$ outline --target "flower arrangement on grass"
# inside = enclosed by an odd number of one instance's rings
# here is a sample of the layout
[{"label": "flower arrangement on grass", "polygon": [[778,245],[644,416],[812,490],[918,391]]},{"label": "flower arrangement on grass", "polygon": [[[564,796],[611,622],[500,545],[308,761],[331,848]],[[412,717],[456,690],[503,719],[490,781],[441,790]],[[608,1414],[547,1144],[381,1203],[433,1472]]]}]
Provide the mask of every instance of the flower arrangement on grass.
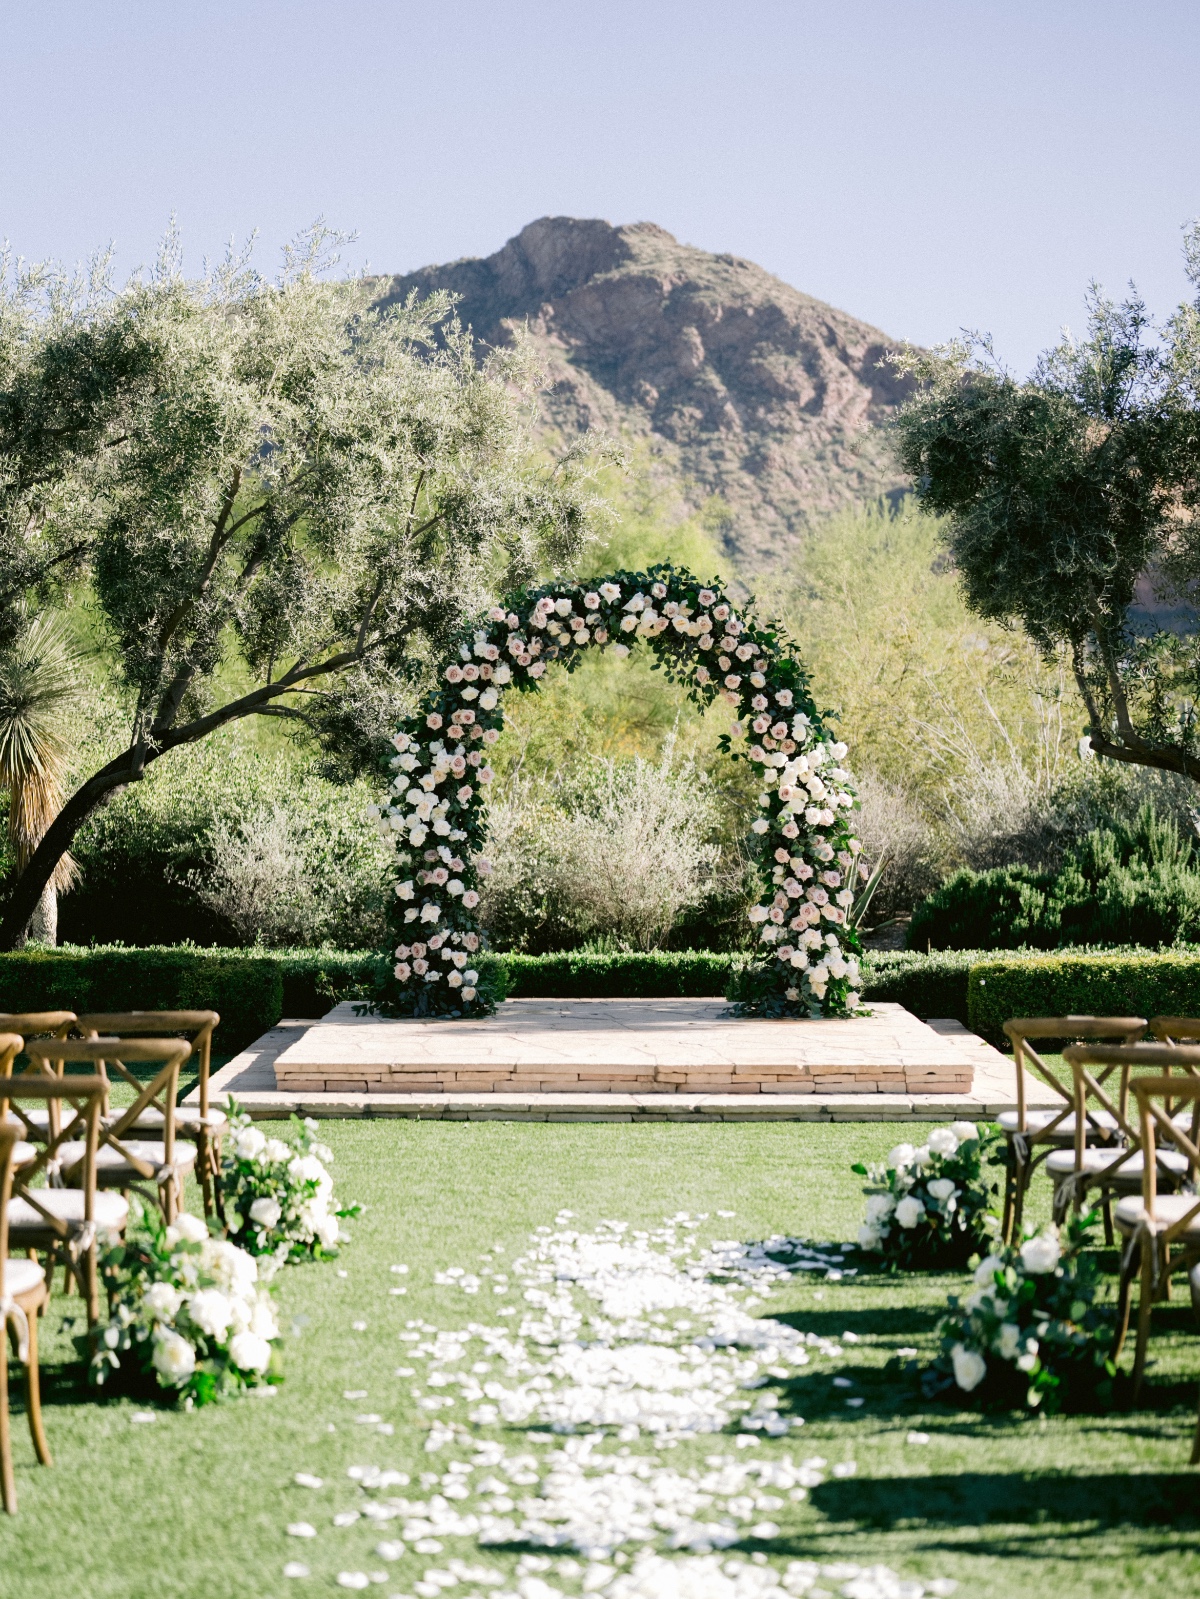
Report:
[{"label": "flower arrangement on grass", "polygon": [[991,1209],[997,1185],[988,1183],[983,1166],[993,1162],[1000,1135],[992,1128],[980,1130],[974,1123],[963,1121],[933,1129],[921,1147],[902,1142],[891,1150],[883,1163],[867,1166],[859,1161],[851,1169],[868,1179],[865,1219],[857,1234],[860,1249],[883,1256],[890,1267],[913,1269],[962,1265],[995,1235],[999,1224]]},{"label": "flower arrangement on grass", "polygon": [[153,1379],[159,1388],[173,1391],[188,1404],[203,1404],[233,1392],[275,1380],[278,1324],[266,1285],[268,1274],[244,1249],[211,1235],[204,1221],[185,1212],[169,1227],[155,1210],[141,1210],[137,1226],[102,1255],[101,1272],[108,1296],[109,1318],[93,1340],[92,1379],[101,1386],[117,1372]]},{"label": "flower arrangement on grass", "polygon": [[1109,1357],[1113,1332],[1112,1310],[1096,1303],[1100,1282],[1091,1233],[1098,1215],[1083,1210],[1060,1227],[1048,1224],[1038,1232],[1026,1227],[1021,1242],[987,1255],[975,1269],[973,1291],[964,1299],[952,1295],[942,1326],[942,1351],[925,1385],[930,1392],[951,1391],[987,1408],[1057,1411],[1064,1403],[1085,1404],[1110,1396],[1115,1369]]},{"label": "flower arrangement on grass", "polygon": [[503,979],[485,960],[486,940],[477,918],[481,883],[491,871],[484,850],[487,787],[494,775],[486,756],[503,728],[502,698],[509,689],[532,690],[555,661],[571,670],[589,646],[625,657],[635,643],[648,642],[669,678],[682,684],[700,706],[723,700],[734,719],[721,747],[761,769],[760,813],[750,827],[749,845],[770,883],[764,898],[748,912],[761,949],[736,980],[729,997],[742,1012],[769,1015],[847,1015],[859,1007],[861,946],[851,924],[856,885],[868,877],[849,818],[857,803],[851,774],[841,764],[848,751],[826,732],[795,650],[780,630],[736,609],[726,595],[679,568],[661,564],[645,572],[620,572],[604,582],[527,590],[494,607],[466,634],[429,695],[395,735],[391,790],[367,815],[394,851],[398,874],[391,920],[393,940],[376,998],[377,1008],[394,1015],[479,1015],[494,1009]]},{"label": "flower arrangement on grass", "polygon": [[221,1181],[227,1228],[252,1256],[275,1255],[280,1261],[331,1258],[343,1236],[340,1222],[362,1213],[359,1205],[339,1205],[333,1195],[333,1180],[328,1168],[334,1156],[327,1146],[316,1140],[317,1121],[293,1117],[290,1137],[267,1137],[235,1103],[230,1104],[230,1130],[224,1142]]}]

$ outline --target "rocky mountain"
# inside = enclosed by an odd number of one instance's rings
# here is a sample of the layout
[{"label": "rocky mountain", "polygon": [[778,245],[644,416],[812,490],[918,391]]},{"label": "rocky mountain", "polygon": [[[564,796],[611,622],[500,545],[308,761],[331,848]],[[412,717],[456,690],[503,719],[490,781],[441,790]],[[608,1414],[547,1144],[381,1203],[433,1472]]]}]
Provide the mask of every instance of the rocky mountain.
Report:
[{"label": "rocky mountain", "polygon": [[906,388],[881,361],[895,341],[854,317],[805,295],[745,259],[691,248],[651,222],[615,227],[604,221],[550,216],[531,223],[494,255],[426,268],[390,279],[381,299],[446,288],[460,296],[459,316],[486,345],[504,345],[524,323],[552,383],[544,402],[545,423],[564,437],[592,427],[647,446],[660,474],[674,477],[684,502],[694,507],[718,495],[730,512],[723,523],[729,555],[746,576],[778,563],[811,520],[838,507],[895,493],[902,485],[875,425],[888,417]]}]

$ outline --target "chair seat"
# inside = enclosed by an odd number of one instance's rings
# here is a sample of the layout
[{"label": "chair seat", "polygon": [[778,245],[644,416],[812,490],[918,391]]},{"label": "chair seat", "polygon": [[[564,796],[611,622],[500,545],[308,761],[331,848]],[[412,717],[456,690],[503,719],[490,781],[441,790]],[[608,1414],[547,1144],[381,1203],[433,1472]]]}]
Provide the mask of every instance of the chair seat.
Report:
[{"label": "chair seat", "polygon": [[9,1258],[5,1260],[4,1277],[4,1291],[14,1299],[30,1293],[37,1289],[44,1281],[44,1270],[36,1261],[25,1258]]},{"label": "chair seat", "polygon": [[[1037,1133],[1055,1120],[1061,1112],[1052,1108],[1026,1111],[1026,1126],[1028,1134]],[[1101,1110],[1092,1113],[1086,1120],[1089,1127],[1113,1132],[1118,1124],[1109,1112]],[[1066,1136],[1073,1141],[1075,1128],[1075,1113],[1070,1110],[1055,1127],[1052,1137]],[[1018,1129],[1019,1119],[1017,1111],[1004,1111],[996,1119],[1004,1134],[1013,1135]]]},{"label": "chair seat", "polygon": [[[209,1133],[219,1135],[228,1127],[228,1117],[223,1110],[211,1109],[206,1113],[202,1113],[197,1106],[176,1106],[175,1117],[177,1135],[187,1138],[194,1137],[201,1130],[206,1128]],[[130,1131],[135,1135],[161,1133],[164,1119],[162,1112],[155,1107],[147,1106]],[[119,1112],[104,1118],[105,1125],[115,1125],[119,1119]]]},{"label": "chair seat", "polygon": [[[30,1127],[36,1132],[41,1132],[44,1136],[49,1130],[49,1111],[44,1107],[33,1107],[22,1104],[22,1116],[10,1109],[5,1119],[8,1123],[22,1127]],[[74,1114],[68,1109],[67,1115]]]},{"label": "chair seat", "polygon": [[12,1160],[14,1169],[19,1169],[30,1164],[37,1159],[39,1152],[36,1146],[26,1141],[18,1140],[13,1147]]},{"label": "chair seat", "polygon": [[[127,1174],[132,1182],[141,1179],[137,1170],[118,1150],[103,1143],[96,1152],[96,1174],[98,1183],[111,1183]],[[121,1141],[129,1156],[143,1162],[157,1170],[166,1163],[165,1146],[162,1142],[129,1138]],[[85,1159],[86,1147],[83,1141],[66,1140],[59,1146],[58,1153],[64,1173],[68,1173]],[[196,1161],[196,1150],[192,1145],[176,1143],[174,1161],[177,1169],[191,1168]]]},{"label": "chair seat", "polygon": [[[1155,1201],[1155,1217],[1161,1224],[1170,1225],[1178,1222],[1194,1207],[1200,1204],[1200,1196],[1184,1194],[1164,1195],[1158,1194]],[[1145,1213],[1141,1194],[1127,1196],[1119,1200],[1113,1211],[1114,1221],[1123,1234],[1133,1233]],[[1184,1235],[1190,1243],[1193,1239],[1200,1244],[1200,1213],[1187,1226]]]},{"label": "chair seat", "polygon": [[[1100,1174],[1121,1160],[1123,1149],[1102,1148],[1087,1148],[1083,1153],[1083,1169],[1090,1174]],[[1071,1174],[1077,1169],[1074,1150],[1056,1150],[1047,1157],[1046,1168],[1053,1177],[1063,1177]],[[1160,1148],[1156,1152],[1158,1168],[1182,1176],[1188,1172],[1188,1159],[1179,1152]],[[1126,1159],[1115,1174],[1116,1180],[1135,1179],[1140,1189],[1143,1170],[1143,1155],[1138,1150]]]},{"label": "chair seat", "polygon": [[[84,1220],[85,1196],[84,1190],[46,1188],[36,1190],[38,1202],[55,1218],[73,1227],[81,1226]],[[16,1234],[45,1234],[51,1231],[48,1223],[27,1200],[15,1196],[8,1204],[10,1243],[16,1241]],[[97,1226],[106,1230],[118,1231],[124,1228],[128,1217],[128,1201],[119,1194],[99,1190],[95,1196],[93,1214]]]}]

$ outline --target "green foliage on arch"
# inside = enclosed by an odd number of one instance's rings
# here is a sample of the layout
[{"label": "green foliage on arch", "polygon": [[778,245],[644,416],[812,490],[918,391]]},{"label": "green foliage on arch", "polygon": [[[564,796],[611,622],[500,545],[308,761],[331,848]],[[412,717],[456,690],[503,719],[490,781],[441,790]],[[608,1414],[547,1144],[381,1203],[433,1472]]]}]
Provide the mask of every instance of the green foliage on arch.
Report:
[{"label": "green foliage on arch", "polygon": [[771,886],[749,915],[762,947],[732,995],[741,1010],[764,1015],[846,1015],[858,1006],[860,946],[848,918],[862,870],[850,816],[857,802],[850,773],[839,765],[847,751],[828,734],[811,696],[807,674],[792,643],[778,626],[738,610],[716,584],[704,584],[685,569],[662,563],[640,572],[620,571],[600,583],[552,584],[511,595],[466,632],[419,709],[395,734],[390,791],[370,816],[395,849],[397,873],[385,978],[376,997],[379,1010],[401,1016],[468,1016],[488,1013],[497,1002],[479,958],[487,939],[477,920],[480,884],[491,869],[485,855],[488,750],[502,732],[504,694],[534,691],[552,663],[572,670],[588,647],[626,656],[636,644],[648,645],[660,669],[702,707],[722,698],[734,719],[719,743],[732,759],[747,759],[762,769],[762,791],[748,841]]}]

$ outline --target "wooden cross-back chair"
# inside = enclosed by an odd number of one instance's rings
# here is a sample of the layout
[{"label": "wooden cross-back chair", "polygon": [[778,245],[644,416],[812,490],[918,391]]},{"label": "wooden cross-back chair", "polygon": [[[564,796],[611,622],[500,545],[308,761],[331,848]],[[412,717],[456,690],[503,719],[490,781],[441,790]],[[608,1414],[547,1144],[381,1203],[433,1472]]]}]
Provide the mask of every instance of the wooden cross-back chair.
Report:
[{"label": "wooden cross-back chair", "polygon": [[[195,1147],[177,1142],[175,1135],[175,1105],[180,1067],[190,1052],[190,1043],[178,1038],[110,1038],[31,1040],[26,1051],[49,1074],[70,1064],[91,1066],[108,1090],[107,1067],[114,1067],[135,1089],[134,1101],[124,1110],[101,1119],[95,1164],[97,1188],[105,1191],[118,1190],[124,1195],[135,1189],[160,1207],[166,1220],[171,1223],[182,1206],[184,1178],[196,1161]],[[68,1188],[78,1186],[85,1150],[80,1140],[57,1143],[61,1179]],[[134,1136],[134,1130],[150,1108],[160,1111],[159,1138],[144,1139]],[[130,1063],[158,1064],[159,1070],[144,1084],[127,1068]]]},{"label": "wooden cross-back chair", "polygon": [[[1179,1104],[1200,1105],[1200,1048],[1177,1051],[1191,1056],[1194,1075],[1161,1074],[1136,1080],[1133,1085],[1145,1158],[1141,1193],[1121,1199],[1116,1208],[1116,1224],[1128,1242],[1122,1273],[1119,1334],[1114,1358],[1120,1355],[1128,1329],[1131,1284],[1135,1275],[1140,1279],[1137,1336],[1133,1371],[1134,1399],[1138,1397],[1145,1369],[1153,1303],[1168,1298],[1171,1275],[1180,1270],[1193,1271],[1200,1263],[1200,1196],[1193,1190],[1200,1171],[1200,1145],[1180,1125],[1175,1109]],[[1192,1192],[1159,1192],[1160,1165],[1155,1155],[1166,1144],[1188,1161]],[[1200,1429],[1191,1463],[1200,1461]]]},{"label": "wooden cross-back chair", "polygon": [[[96,1162],[101,1110],[107,1085],[97,1076],[59,1076],[42,1072],[0,1078],[0,1126],[17,1132],[4,1113],[11,1111],[19,1123],[26,1127],[34,1111],[49,1110],[49,1131],[43,1143],[33,1146],[33,1158],[12,1169],[12,1195],[5,1209],[9,1248],[41,1252],[47,1256],[46,1280],[50,1282],[55,1265],[61,1262],[77,1282],[86,1304],[89,1324],[95,1325],[99,1315],[97,1259],[98,1234],[119,1235],[127,1224],[128,1202],[122,1195],[96,1192]],[[61,1150],[72,1144],[82,1147],[82,1158],[75,1161],[77,1188],[61,1187]]]},{"label": "wooden cross-back chair", "polygon": [[[26,1414],[36,1455],[42,1465],[52,1465],[41,1417],[37,1336],[38,1318],[48,1299],[47,1276],[41,1265],[29,1258],[9,1259],[8,1210],[18,1138],[18,1127],[0,1123],[0,1498],[7,1513],[16,1513],[17,1499],[12,1457],[9,1403],[9,1342],[26,1372]],[[19,1035],[0,1033],[0,1053],[16,1054],[23,1043]]]},{"label": "wooden cross-back chair", "polygon": [[[1146,1043],[1125,1045],[1071,1044],[1062,1053],[1072,1069],[1076,1134],[1073,1149],[1052,1151],[1045,1166],[1054,1183],[1053,1216],[1060,1222],[1072,1205],[1077,1209],[1092,1190],[1098,1192],[1103,1208],[1106,1243],[1114,1242],[1111,1199],[1141,1193],[1146,1156],[1136,1106],[1131,1110],[1129,1095],[1132,1074],[1141,1069],[1161,1076],[1165,1068],[1175,1067],[1185,1074],[1200,1066],[1200,1050]],[[1176,1191],[1189,1176],[1190,1164],[1185,1152],[1159,1144],[1149,1158],[1155,1163],[1157,1187]],[[1085,1132],[1086,1116],[1101,1110],[1116,1123],[1113,1138],[1103,1146],[1088,1145]]]},{"label": "wooden cross-back chair", "polygon": [[[184,1061],[196,1057],[198,1105],[175,1105],[175,1135],[196,1144],[196,1173],[201,1185],[205,1213],[224,1220],[219,1180],[221,1140],[229,1121],[223,1109],[210,1107],[209,1092],[212,1035],[221,1018],[212,1010],[134,1011],[83,1014],[74,1019],[74,1026],[83,1037],[115,1036],[124,1038],[151,1035],[186,1034],[190,1050]],[[163,1113],[158,1106],[148,1104],[136,1123],[127,1129],[132,1137],[162,1137]],[[139,1087],[130,1073],[122,1068],[122,1075]]]},{"label": "wooden cross-back chair", "polygon": [[[1008,1019],[1002,1027],[1013,1045],[1017,1102],[1016,1110],[1002,1112],[997,1119],[1007,1144],[1007,1172],[1002,1234],[1006,1242],[1019,1234],[1026,1193],[1036,1169],[1053,1151],[1074,1147],[1076,1135],[1074,1090],[1062,1082],[1034,1047],[1033,1040],[1070,1040],[1113,1039],[1130,1044],[1144,1035],[1148,1024],[1142,1017],[1074,1016]],[[1111,1141],[1117,1129],[1113,1120],[1105,1111],[1094,1111],[1087,1116],[1086,1135],[1089,1142],[1102,1144]],[[1051,1089],[1058,1102],[1050,1109],[1029,1109],[1027,1102],[1027,1073],[1029,1080]]]},{"label": "wooden cross-back chair", "polygon": [[[1167,1044],[1180,1044],[1186,1046],[1200,1044],[1200,1019],[1169,1016],[1158,1016],[1151,1019],[1150,1030],[1154,1038]],[[1175,1113],[1176,1121],[1189,1135],[1194,1144],[1200,1136],[1200,1100],[1185,1106]]]},{"label": "wooden cross-back chair", "polygon": [[[66,1037],[76,1022],[75,1012],[66,1010],[20,1013],[0,1013],[0,1032],[19,1036],[24,1040],[44,1036]],[[28,1124],[22,1130],[22,1136],[44,1139],[49,1111],[43,1106],[32,1111]],[[25,1069],[30,1072],[40,1069],[29,1062]],[[15,1069],[15,1064],[10,1062],[5,1075]]]}]

